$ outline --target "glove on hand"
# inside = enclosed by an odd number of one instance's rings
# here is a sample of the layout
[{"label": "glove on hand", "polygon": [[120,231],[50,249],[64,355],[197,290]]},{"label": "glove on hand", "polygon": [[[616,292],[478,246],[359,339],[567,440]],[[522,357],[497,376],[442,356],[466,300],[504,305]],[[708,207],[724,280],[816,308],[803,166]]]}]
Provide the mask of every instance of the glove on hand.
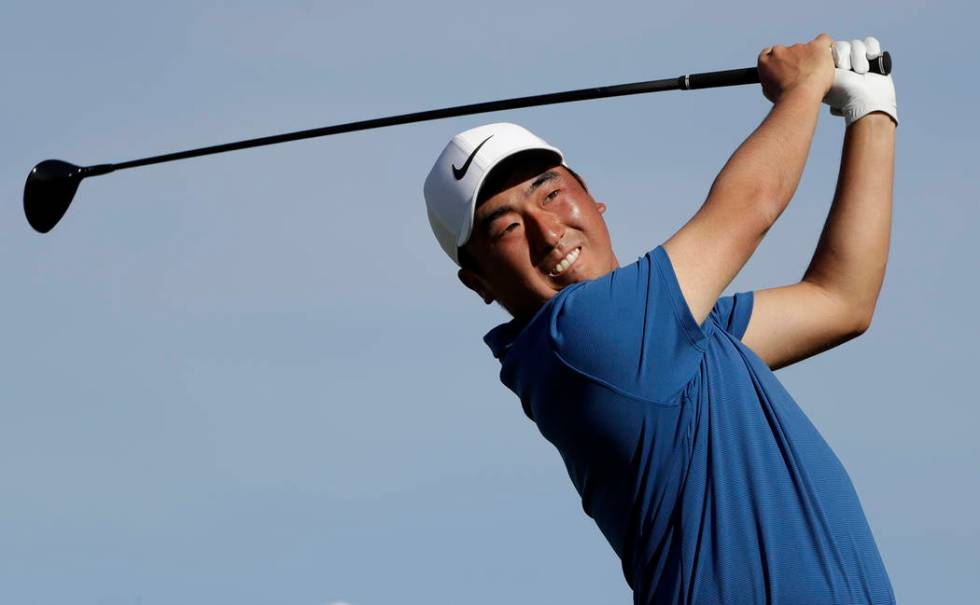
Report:
[{"label": "glove on hand", "polygon": [[878,58],[881,54],[880,44],[876,38],[868,37],[863,40],[835,41],[831,50],[836,65],[834,82],[830,91],[822,101],[830,106],[831,114],[844,117],[847,125],[872,112],[881,111],[886,113],[897,123],[897,108],[895,91],[891,76],[884,76],[869,72],[869,61]]}]

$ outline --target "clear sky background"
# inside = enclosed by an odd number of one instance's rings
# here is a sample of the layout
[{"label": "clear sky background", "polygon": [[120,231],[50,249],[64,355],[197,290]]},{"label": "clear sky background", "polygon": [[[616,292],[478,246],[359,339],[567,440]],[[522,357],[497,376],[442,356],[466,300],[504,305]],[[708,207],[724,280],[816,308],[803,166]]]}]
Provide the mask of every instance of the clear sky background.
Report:
[{"label": "clear sky background", "polygon": [[[617,559],[581,506],[559,457],[497,379],[498,365],[480,338],[506,315],[459,286],[425,219],[421,182],[445,142],[458,131],[488,121],[518,121],[558,146],[604,202],[619,259],[628,263],[665,240],[697,210],[720,166],[769,110],[758,87],[639,96],[468,117],[317,139],[131,170],[84,181],[63,223],[45,237],[32,232],[22,215],[21,190],[30,167],[48,157],[91,165],[359,119],[487,100],[753,65],[762,47],[810,39],[822,30],[842,39],[875,34],[894,55],[900,118],[893,235],[888,270],[873,325],[860,339],[776,373],[849,469],[901,603],[976,603],[980,553],[977,365],[978,221],[975,4],[960,2],[777,3],[455,2],[6,2],[0,8],[0,340],[0,603],[131,605],[200,604],[628,603],[631,598]],[[844,123],[824,111],[797,196],[727,293],[795,283],[811,258],[834,188]]]}]

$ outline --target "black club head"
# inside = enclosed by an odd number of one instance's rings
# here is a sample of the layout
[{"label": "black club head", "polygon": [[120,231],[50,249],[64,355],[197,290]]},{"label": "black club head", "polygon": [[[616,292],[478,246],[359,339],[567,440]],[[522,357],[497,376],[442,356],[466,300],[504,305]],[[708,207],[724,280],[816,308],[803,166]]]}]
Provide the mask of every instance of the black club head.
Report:
[{"label": "black club head", "polygon": [[27,220],[34,229],[41,233],[47,233],[58,223],[67,210],[84,175],[80,167],[60,160],[45,160],[36,165],[28,175],[24,190],[24,209]]}]

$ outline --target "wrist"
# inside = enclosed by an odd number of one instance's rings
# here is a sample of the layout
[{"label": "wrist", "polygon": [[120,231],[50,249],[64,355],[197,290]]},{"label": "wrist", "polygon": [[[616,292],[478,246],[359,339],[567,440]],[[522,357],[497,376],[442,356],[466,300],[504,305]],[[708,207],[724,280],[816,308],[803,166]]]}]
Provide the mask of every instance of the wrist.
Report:
[{"label": "wrist", "polygon": [[819,105],[824,97],[827,93],[827,88],[819,83],[812,80],[808,80],[798,83],[791,87],[784,90],[777,101],[777,103],[786,99],[791,99],[797,101],[810,101]]},{"label": "wrist", "polygon": [[848,130],[856,128],[870,129],[876,132],[883,132],[894,131],[897,127],[897,122],[893,116],[883,110],[875,110],[853,121],[846,126]]}]

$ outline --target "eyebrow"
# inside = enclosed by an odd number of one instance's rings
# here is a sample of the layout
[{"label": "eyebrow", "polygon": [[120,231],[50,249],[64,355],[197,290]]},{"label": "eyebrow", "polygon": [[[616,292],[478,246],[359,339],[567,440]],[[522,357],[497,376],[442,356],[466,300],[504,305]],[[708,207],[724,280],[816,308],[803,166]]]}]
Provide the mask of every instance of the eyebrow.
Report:
[{"label": "eyebrow", "polygon": [[544,184],[549,181],[559,178],[559,173],[553,170],[548,170],[536,178],[530,185],[524,195],[530,195],[537,189]]},{"label": "eyebrow", "polygon": [[480,220],[481,231],[488,232],[493,222],[498,218],[514,210],[511,205],[504,205],[495,209]]}]

